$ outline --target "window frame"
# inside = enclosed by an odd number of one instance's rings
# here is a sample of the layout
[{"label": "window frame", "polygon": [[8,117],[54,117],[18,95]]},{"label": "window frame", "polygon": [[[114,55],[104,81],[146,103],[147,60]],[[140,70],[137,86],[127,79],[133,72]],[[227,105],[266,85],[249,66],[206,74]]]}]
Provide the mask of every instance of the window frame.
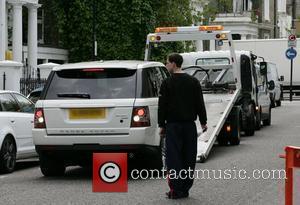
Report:
[{"label": "window frame", "polygon": [[14,112],[19,113],[21,109],[19,105],[19,104],[14,96],[10,93],[1,93],[0,96],[7,95],[5,96],[10,96],[15,104],[16,105],[15,109],[16,109],[15,111],[11,111],[7,110],[3,104],[3,102],[0,98],[0,103],[2,108],[2,112]]},{"label": "window frame", "polygon": [[[35,107],[34,103],[29,99],[22,95],[18,93],[12,93],[11,95],[13,96],[19,107],[19,112],[24,113],[34,113],[34,109]],[[31,104],[29,105],[32,106],[32,112],[25,111],[23,107],[22,109],[19,99],[15,96],[19,96],[23,98],[29,102],[27,103]]]}]

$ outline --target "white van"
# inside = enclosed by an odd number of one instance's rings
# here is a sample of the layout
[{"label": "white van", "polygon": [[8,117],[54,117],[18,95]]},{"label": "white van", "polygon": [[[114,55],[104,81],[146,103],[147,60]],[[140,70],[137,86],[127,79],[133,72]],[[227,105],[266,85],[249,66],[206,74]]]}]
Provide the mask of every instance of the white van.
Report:
[{"label": "white van", "polygon": [[279,106],[281,106],[282,81],[280,80],[284,80],[279,78],[278,72],[276,64],[269,62],[267,62],[267,75],[269,86],[269,91],[271,103],[272,107]]}]

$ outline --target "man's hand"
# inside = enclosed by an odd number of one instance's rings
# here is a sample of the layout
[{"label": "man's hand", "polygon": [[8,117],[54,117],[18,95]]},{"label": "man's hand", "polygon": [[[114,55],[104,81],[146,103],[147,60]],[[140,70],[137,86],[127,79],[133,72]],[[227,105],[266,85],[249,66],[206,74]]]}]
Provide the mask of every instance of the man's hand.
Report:
[{"label": "man's hand", "polygon": [[201,125],[203,133],[204,132],[206,132],[208,128],[206,124],[202,125]]},{"label": "man's hand", "polygon": [[159,133],[160,137],[165,137],[166,133],[165,128],[160,128],[160,129]]}]

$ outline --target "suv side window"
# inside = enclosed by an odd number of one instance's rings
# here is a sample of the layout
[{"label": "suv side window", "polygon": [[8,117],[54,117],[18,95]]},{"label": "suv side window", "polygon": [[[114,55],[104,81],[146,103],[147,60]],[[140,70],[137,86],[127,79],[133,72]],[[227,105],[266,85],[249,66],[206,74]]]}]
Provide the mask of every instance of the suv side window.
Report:
[{"label": "suv side window", "polygon": [[162,75],[161,74],[158,70],[157,68],[149,68],[146,70],[147,74],[148,78],[147,78],[151,95],[151,97],[158,97],[159,90],[160,86],[160,79],[162,79]]},{"label": "suv side window", "polygon": [[168,78],[170,75],[170,74],[166,68],[165,67],[161,67],[159,68],[162,74],[163,78],[164,79]]},{"label": "suv side window", "polygon": [[149,68],[146,68],[141,70],[139,74],[137,85],[137,98],[153,98],[158,97],[160,87],[164,79],[166,79],[170,75],[166,68],[164,67],[153,67]]},{"label": "suv side window", "polygon": [[[140,96],[142,98],[151,98],[158,97],[159,89],[161,83],[159,79],[160,78],[162,78],[162,75],[159,70],[156,69],[158,68],[153,67],[151,68],[146,68],[142,70],[141,75],[141,86],[138,86],[138,88],[141,87],[141,90],[137,92],[139,93],[138,96]],[[158,77],[156,76],[160,73],[160,77]]]},{"label": "suv side window", "polygon": [[2,107],[3,111],[10,112],[19,112],[19,107],[16,101],[13,97],[13,96],[7,93],[3,93],[5,94],[0,94],[0,100]]},{"label": "suv side window", "polygon": [[33,113],[34,111],[34,106],[29,100],[22,96],[18,94],[13,94],[14,96],[17,100],[20,107],[20,111],[22,112],[29,113]]}]

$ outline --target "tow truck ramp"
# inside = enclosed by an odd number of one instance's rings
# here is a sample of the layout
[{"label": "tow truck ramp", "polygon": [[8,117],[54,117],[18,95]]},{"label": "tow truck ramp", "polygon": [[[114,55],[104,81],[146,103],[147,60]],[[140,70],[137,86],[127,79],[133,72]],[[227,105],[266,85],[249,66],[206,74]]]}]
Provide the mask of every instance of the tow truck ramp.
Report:
[{"label": "tow truck ramp", "polygon": [[197,158],[197,162],[204,162],[208,156],[216,140],[218,135],[223,127],[226,120],[240,93],[240,89],[235,89],[234,93],[210,94],[204,94],[204,97],[207,114],[208,123],[208,127],[207,131],[203,133],[199,121],[197,121],[198,139]]}]

